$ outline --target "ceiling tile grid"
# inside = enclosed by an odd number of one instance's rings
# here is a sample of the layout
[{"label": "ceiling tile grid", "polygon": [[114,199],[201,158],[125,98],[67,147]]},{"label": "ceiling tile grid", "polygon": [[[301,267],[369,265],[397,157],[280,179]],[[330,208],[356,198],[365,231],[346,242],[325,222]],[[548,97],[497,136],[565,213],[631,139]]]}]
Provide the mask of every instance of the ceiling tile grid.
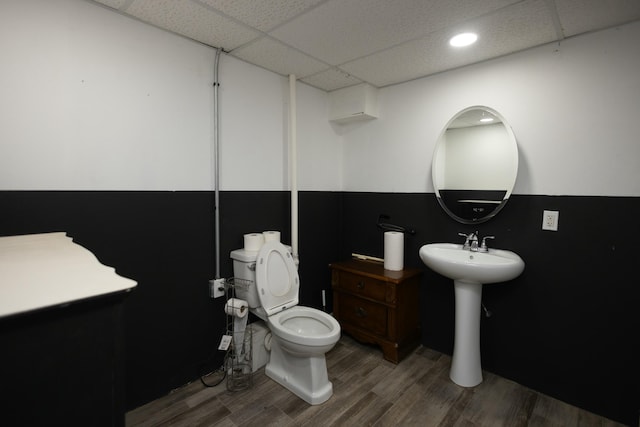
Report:
[{"label": "ceiling tile grid", "polygon": [[117,9],[121,8],[126,2],[128,0],[96,0],[96,2],[103,4],[112,8]]},{"label": "ceiling tile grid", "polygon": [[[282,75],[294,74],[305,83],[326,91],[330,91],[366,82],[378,87],[395,84],[501,56],[580,34],[640,20],[640,0],[336,0],[88,0],[102,4],[155,26],[223,50],[232,56]],[[459,51],[451,50],[447,41],[457,31],[477,31],[479,39],[475,45]]]},{"label": "ceiling tile grid", "polygon": [[260,31],[267,32],[307,10],[326,0],[199,0],[200,3],[206,4],[227,15],[234,18],[243,23]]},{"label": "ceiling tile grid", "polygon": [[[534,0],[520,3],[514,6],[460,25],[456,27],[444,29],[428,36],[349,63],[343,64],[341,68],[359,78],[380,87],[398,83],[437,73],[508,54],[533,46],[547,43],[555,40],[555,31],[552,21],[548,19],[549,11],[544,0]],[[478,42],[472,46],[457,49],[449,46],[448,39],[459,31],[476,31],[479,35]]]},{"label": "ceiling tile grid", "polygon": [[294,49],[268,37],[263,37],[251,43],[233,51],[233,56],[267,69],[283,75],[294,74],[300,77],[304,77],[321,71],[327,69],[327,65]]},{"label": "ceiling tile grid", "polygon": [[416,0],[393,1],[385,0],[343,0],[327,2],[269,33],[274,37],[332,65],[336,65],[421,37],[429,33],[463,21],[492,11],[510,2],[503,0],[487,0],[480,2],[476,0],[462,0],[455,2],[448,0],[436,0],[432,1]]},{"label": "ceiling tile grid", "polygon": [[562,26],[565,37],[573,36],[582,33],[606,28],[634,21],[640,19],[640,0],[555,0],[556,7]]},{"label": "ceiling tile grid", "polygon": [[212,46],[230,50],[260,36],[260,33],[246,26],[241,25],[200,4],[190,0],[135,0],[123,11],[141,20]]},{"label": "ceiling tile grid", "polygon": [[346,72],[335,67],[332,67],[310,76],[301,78],[302,81],[314,87],[329,91],[335,90],[346,87],[356,85],[363,82],[363,81],[353,76]]}]

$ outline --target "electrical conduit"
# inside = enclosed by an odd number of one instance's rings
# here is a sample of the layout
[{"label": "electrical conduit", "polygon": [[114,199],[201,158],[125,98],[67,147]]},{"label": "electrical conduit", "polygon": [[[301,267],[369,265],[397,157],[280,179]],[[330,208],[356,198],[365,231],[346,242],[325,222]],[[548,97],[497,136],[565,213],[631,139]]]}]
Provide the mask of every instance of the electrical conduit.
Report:
[{"label": "electrical conduit", "polygon": [[213,154],[213,159],[214,201],[214,222],[215,244],[215,279],[220,279],[220,224],[219,199],[220,185],[219,187],[220,173],[219,144],[219,115],[218,100],[219,78],[218,74],[219,64],[219,60],[222,49],[218,48],[216,51],[214,63],[213,102]]}]

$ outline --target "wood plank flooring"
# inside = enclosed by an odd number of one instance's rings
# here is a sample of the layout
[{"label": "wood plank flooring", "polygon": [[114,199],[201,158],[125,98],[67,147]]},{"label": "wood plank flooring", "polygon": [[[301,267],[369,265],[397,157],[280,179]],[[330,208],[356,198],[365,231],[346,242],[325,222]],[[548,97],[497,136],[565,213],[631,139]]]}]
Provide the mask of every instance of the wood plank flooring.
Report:
[{"label": "wood plank flooring", "polygon": [[456,385],[448,379],[450,357],[421,346],[397,366],[384,360],[379,349],[358,343],[344,334],[334,349],[327,354],[328,374],[334,386],[334,395],[324,404],[315,406],[309,405],[266,376],[263,368],[254,374],[252,389],[236,392],[227,391],[225,382],[215,387],[207,387],[196,381],[126,414],[126,425],[130,427],[155,426],[216,426],[223,427],[246,426],[428,426],[466,427],[471,426],[546,426],[615,427],[619,424],[531,390],[509,380],[484,372],[484,383],[469,390]]}]

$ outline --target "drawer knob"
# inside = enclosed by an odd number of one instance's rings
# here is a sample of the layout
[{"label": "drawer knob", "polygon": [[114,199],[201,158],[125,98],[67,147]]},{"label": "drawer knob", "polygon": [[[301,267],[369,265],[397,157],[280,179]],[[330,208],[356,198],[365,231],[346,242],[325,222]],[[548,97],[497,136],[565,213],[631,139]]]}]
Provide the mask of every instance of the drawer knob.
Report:
[{"label": "drawer knob", "polygon": [[367,316],[367,312],[362,307],[358,307],[356,311],[356,315],[359,317],[363,318]]},{"label": "drawer knob", "polygon": [[365,282],[363,281],[359,281],[357,284],[357,288],[359,289],[363,289],[365,285]]}]

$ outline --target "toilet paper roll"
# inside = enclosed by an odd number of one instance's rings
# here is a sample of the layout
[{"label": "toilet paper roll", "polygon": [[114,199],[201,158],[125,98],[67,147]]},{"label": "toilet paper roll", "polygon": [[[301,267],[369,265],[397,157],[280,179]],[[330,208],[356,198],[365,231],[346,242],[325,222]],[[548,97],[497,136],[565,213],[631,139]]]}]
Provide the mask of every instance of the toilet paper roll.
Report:
[{"label": "toilet paper roll", "polygon": [[264,243],[264,233],[250,233],[244,235],[244,249],[248,251],[259,251]]},{"label": "toilet paper roll", "polygon": [[280,242],[281,235],[280,231],[264,231],[263,233],[265,242],[270,242],[274,241],[276,242]]},{"label": "toilet paper roll", "polygon": [[234,298],[230,298],[225,305],[225,311],[227,314],[237,318],[242,318],[247,316],[248,310],[248,305],[247,301],[240,299]]},{"label": "toilet paper roll", "polygon": [[389,231],[384,233],[384,269],[398,271],[403,269],[404,253],[404,236],[403,232]]},{"label": "toilet paper roll", "polygon": [[248,304],[245,300],[234,298],[230,298],[225,305],[225,313],[233,317],[232,329],[233,339],[233,348],[237,358],[236,363],[244,360],[245,353],[244,342],[245,333],[248,317]]}]

